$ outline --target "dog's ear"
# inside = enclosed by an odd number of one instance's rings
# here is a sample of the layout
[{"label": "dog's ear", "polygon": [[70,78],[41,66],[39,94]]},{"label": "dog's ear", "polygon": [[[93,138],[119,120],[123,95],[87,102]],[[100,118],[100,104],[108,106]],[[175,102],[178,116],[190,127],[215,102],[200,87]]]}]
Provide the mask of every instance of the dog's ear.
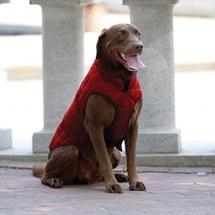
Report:
[{"label": "dog's ear", "polygon": [[104,39],[105,38],[107,29],[103,29],[99,37],[98,38],[97,44],[96,47],[97,48],[96,59],[100,58],[102,55],[102,47]]}]

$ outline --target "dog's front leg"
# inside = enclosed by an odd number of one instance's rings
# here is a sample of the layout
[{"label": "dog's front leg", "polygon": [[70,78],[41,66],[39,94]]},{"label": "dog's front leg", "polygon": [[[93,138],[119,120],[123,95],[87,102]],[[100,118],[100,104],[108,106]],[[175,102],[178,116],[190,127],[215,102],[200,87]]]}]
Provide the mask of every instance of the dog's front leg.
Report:
[{"label": "dog's front leg", "polygon": [[129,189],[132,191],[142,191],[146,190],[145,186],[142,182],[138,180],[138,177],[136,169],[136,144],[138,129],[138,125],[137,118],[131,125],[128,132],[127,136],[125,140],[126,152],[127,164],[129,183]]},{"label": "dog's front leg", "polygon": [[122,193],[122,190],[115,177],[112,170],[112,165],[110,161],[104,139],[103,134],[103,130],[101,129],[95,128],[94,126],[90,125],[88,125],[88,130],[91,140],[99,162],[100,168],[101,173],[104,178],[105,183],[107,192],[116,193]]},{"label": "dog's front leg", "polygon": [[116,193],[122,193],[122,190],[115,177],[112,170],[112,165],[110,159],[108,155],[107,149],[104,138],[103,132],[105,127],[109,127],[113,121],[114,120],[115,110],[112,104],[104,97],[100,95],[94,94],[89,97],[89,98],[87,103],[84,122],[85,128],[90,137],[91,141],[99,163],[101,173],[104,178],[105,183],[107,192]]}]

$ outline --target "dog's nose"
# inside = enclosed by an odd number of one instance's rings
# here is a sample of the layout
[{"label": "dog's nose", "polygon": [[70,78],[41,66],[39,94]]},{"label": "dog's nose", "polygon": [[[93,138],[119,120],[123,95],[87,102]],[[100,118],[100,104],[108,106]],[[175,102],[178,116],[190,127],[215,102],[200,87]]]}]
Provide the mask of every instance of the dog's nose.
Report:
[{"label": "dog's nose", "polygon": [[136,47],[135,47],[138,52],[142,52],[143,48],[143,44],[136,44]]}]

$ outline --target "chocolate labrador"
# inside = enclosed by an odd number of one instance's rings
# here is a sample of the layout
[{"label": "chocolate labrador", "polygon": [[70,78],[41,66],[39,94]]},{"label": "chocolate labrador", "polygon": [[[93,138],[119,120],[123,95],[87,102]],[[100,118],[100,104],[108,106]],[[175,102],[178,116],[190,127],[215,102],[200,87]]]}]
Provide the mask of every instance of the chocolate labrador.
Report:
[{"label": "chocolate labrador", "polygon": [[[144,191],[146,186],[139,180],[136,170],[136,158],[135,153],[138,128],[138,117],[140,113],[142,104],[142,94],[140,86],[136,76],[138,70],[144,69],[144,65],[140,59],[140,56],[143,50],[143,45],[141,41],[141,34],[136,26],[129,24],[117,24],[108,29],[104,29],[98,39],[97,46],[97,53],[96,58],[90,70],[84,79],[72,103],[65,114],[54,135],[49,146],[50,151],[49,155],[49,159],[45,167],[33,166],[33,175],[41,178],[42,183],[51,187],[59,188],[66,184],[81,183],[91,183],[104,180],[107,192],[116,193],[121,193],[123,192],[119,182],[128,181],[130,190],[135,191]],[[125,142],[128,176],[121,174],[114,174],[113,169],[119,164],[121,157],[121,145],[123,141]]]}]

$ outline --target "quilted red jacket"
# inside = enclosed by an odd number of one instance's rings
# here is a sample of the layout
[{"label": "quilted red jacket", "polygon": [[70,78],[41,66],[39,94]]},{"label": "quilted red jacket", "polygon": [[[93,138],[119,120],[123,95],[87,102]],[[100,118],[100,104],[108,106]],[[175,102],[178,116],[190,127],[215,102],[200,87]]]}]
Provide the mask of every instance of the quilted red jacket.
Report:
[{"label": "quilted red jacket", "polygon": [[109,128],[105,128],[104,133],[105,142],[108,147],[115,146],[121,150],[121,143],[125,137],[127,132],[129,120],[131,116],[134,111],[134,107],[136,103],[140,100],[142,96],[142,92],[138,81],[136,77],[131,79],[129,85],[128,90],[124,90],[124,85],[122,79],[113,77],[106,72],[102,71],[99,60],[97,59],[92,66],[90,70],[83,81],[73,101],[65,114],[54,135],[49,146],[49,149],[52,150],[57,147],[70,144],[76,145],[88,143],[90,142],[90,138],[86,132],[83,123],[84,117],[86,104],[89,96],[95,93],[100,94],[109,99],[113,104],[115,108],[115,120]]}]

